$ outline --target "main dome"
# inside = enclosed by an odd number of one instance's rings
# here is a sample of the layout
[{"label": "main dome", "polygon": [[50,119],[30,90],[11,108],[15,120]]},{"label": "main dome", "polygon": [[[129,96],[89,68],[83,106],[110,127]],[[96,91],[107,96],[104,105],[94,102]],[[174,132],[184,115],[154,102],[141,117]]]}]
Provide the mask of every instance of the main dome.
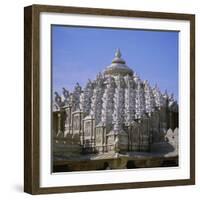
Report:
[{"label": "main dome", "polygon": [[112,61],[112,63],[108,66],[106,68],[103,72],[105,76],[114,75],[112,76],[123,75],[121,76],[129,75],[133,75],[133,70],[131,69],[127,66],[125,61],[121,58],[121,54],[120,49],[117,49],[115,53],[115,57]]}]

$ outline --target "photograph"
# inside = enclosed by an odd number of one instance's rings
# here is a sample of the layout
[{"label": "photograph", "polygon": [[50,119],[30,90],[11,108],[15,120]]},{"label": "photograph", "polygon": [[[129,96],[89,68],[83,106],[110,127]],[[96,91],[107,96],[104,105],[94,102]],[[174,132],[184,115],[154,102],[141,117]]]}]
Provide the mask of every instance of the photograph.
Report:
[{"label": "photograph", "polygon": [[178,72],[179,60],[179,31],[104,27],[82,26],[74,26],[58,24],[51,24],[51,155],[51,173],[84,171],[115,170],[135,170],[143,168],[160,168],[179,167],[179,76]]},{"label": "photograph", "polygon": [[156,12],[133,10],[124,10],[92,8],[46,5],[33,5],[25,7],[24,24],[24,71],[25,77],[24,90],[25,94],[24,103],[24,191],[31,194],[41,194],[60,193],[157,187],[195,184],[195,15],[184,13]]}]

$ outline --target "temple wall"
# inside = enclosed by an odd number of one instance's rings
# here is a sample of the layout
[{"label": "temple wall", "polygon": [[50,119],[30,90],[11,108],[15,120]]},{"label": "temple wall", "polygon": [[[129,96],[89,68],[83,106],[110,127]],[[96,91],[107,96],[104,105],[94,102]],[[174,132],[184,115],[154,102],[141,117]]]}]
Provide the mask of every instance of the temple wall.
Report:
[{"label": "temple wall", "polygon": [[[151,117],[146,117],[130,126],[123,126],[123,131],[122,135],[119,135],[118,142],[117,144],[116,139],[114,132],[112,132],[112,125],[102,126],[95,126],[95,120],[90,117],[84,117],[83,113],[79,111],[71,112],[69,107],[64,110],[57,112],[59,111],[53,113],[53,137],[57,139],[57,143],[61,143],[68,138],[72,143],[80,145],[85,153],[97,152],[102,153],[116,150],[116,145],[120,145],[121,151],[150,151],[150,144],[157,144],[164,141],[164,137],[169,129],[173,130],[178,127],[178,113],[170,111],[170,112],[163,108],[159,111],[154,112]],[[67,144],[67,142],[64,143]]]}]

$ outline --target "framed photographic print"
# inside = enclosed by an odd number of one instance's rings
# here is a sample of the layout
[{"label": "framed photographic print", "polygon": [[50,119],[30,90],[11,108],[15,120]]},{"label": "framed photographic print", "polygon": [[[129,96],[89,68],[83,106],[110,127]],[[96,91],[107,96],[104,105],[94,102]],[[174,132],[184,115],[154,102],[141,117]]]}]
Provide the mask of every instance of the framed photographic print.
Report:
[{"label": "framed photographic print", "polygon": [[190,14],[151,12],[71,7],[40,5],[34,5],[24,8],[24,72],[25,78],[24,89],[25,93],[24,144],[24,191],[33,194],[88,191],[183,185],[190,185],[195,183],[195,16]]}]

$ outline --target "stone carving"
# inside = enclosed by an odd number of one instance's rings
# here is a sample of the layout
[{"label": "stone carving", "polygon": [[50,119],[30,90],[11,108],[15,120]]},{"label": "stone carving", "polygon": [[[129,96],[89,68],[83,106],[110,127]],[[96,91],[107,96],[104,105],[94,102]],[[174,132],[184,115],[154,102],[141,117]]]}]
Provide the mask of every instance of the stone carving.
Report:
[{"label": "stone carving", "polygon": [[174,100],[174,96],[172,93],[170,97],[169,98],[169,102],[168,100],[169,104],[170,105],[168,105],[170,110],[176,112],[178,112],[178,106],[177,101]]},{"label": "stone carving", "polygon": [[111,65],[108,66],[104,71],[105,78],[106,77],[111,75],[113,76],[122,75],[124,76],[128,74],[132,76],[133,74],[133,70],[128,67],[125,62],[121,57],[121,54],[120,49],[117,49],[115,55],[115,57],[112,62]]},{"label": "stone carving", "polygon": [[153,93],[155,102],[155,107],[159,109],[164,105],[164,100],[163,96],[160,91],[157,85],[157,83],[153,89]]},{"label": "stone carving", "polygon": [[155,107],[154,105],[153,92],[149,85],[149,84],[146,80],[144,83],[144,89],[145,105],[145,113],[147,113],[150,117],[151,115],[151,113],[154,112],[154,107]]},{"label": "stone carving", "polygon": [[63,104],[61,96],[56,92],[54,92],[55,96],[54,101],[54,108],[55,110],[59,110],[62,105],[63,107]]},{"label": "stone carving", "polygon": [[135,118],[135,106],[136,100],[135,102],[135,97],[134,82],[133,77],[129,76],[131,75],[127,75],[124,77],[126,85],[125,92],[125,121],[126,125],[129,125],[133,123]]},{"label": "stone carving", "polygon": [[64,88],[63,89],[63,96],[62,94],[63,100],[62,101],[67,105],[69,103],[69,99],[70,95],[69,96],[69,91]]},{"label": "stone carving", "polygon": [[97,77],[96,84],[95,82],[96,86],[95,88],[94,88],[91,102],[91,106],[90,115],[94,117],[92,118],[95,118],[95,123],[96,125],[100,122],[101,118],[102,102],[102,98],[104,90],[103,89],[103,80],[101,75],[100,73]]},{"label": "stone carving", "polygon": [[82,92],[81,85],[80,87],[79,83],[76,83],[76,87],[75,85],[74,90],[72,94],[71,95],[71,99],[70,103],[72,104],[72,111],[80,110],[80,96]]},{"label": "stone carving", "polygon": [[116,84],[115,92],[114,97],[114,107],[113,118],[114,130],[117,130],[121,128],[124,118],[124,87],[125,85],[124,80],[122,76],[118,75],[115,80]]},{"label": "stone carving", "polygon": [[[71,138],[69,142],[78,145],[82,148],[84,152],[91,153],[98,153],[114,152],[119,153],[123,152],[140,151],[150,152],[150,149],[162,148],[163,144],[167,144],[177,150],[178,148],[178,104],[173,95],[169,96],[166,90],[163,95],[157,85],[152,88],[147,81],[142,81],[138,75],[129,68],[121,57],[121,51],[118,49],[112,62],[102,73],[98,73],[95,80],[88,80],[83,90],[78,82],[75,86],[74,90],[70,92],[64,88],[61,97],[56,91],[53,104],[54,120],[54,125],[53,129],[56,135],[60,137],[65,137],[67,144],[67,138]],[[162,144],[161,146],[156,144]]]},{"label": "stone carving", "polygon": [[91,101],[93,93],[93,84],[90,79],[89,81],[88,79],[88,81],[85,88],[84,87],[84,91],[81,93],[80,98],[80,108],[83,112],[84,113],[86,114],[84,115],[89,115],[89,114],[91,107]]},{"label": "stone carving", "polygon": [[135,99],[135,118],[137,119],[141,119],[144,113],[145,109],[144,94],[143,84],[142,83],[140,79],[138,79],[136,83],[136,89],[135,94],[136,92]]},{"label": "stone carving", "polygon": [[115,81],[113,77],[109,76],[106,82],[106,86],[102,99],[102,103],[101,120],[103,125],[105,126],[107,124],[111,124],[112,122],[112,115],[114,108],[114,101],[113,101],[115,89]]}]

